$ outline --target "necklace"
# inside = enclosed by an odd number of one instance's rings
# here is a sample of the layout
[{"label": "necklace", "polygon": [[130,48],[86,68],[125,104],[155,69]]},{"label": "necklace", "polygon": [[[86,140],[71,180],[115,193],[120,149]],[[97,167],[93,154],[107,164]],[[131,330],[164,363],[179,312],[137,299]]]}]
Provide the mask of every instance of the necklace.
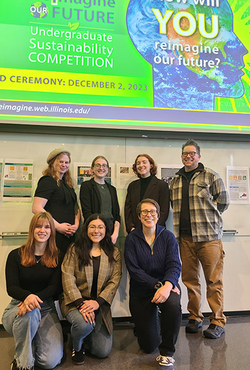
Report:
[{"label": "necklace", "polygon": [[40,256],[40,258],[36,256],[35,255],[36,264],[38,264],[41,260],[42,256]]},{"label": "necklace", "polygon": [[105,184],[96,183],[98,184],[98,185],[101,189],[105,189]]}]

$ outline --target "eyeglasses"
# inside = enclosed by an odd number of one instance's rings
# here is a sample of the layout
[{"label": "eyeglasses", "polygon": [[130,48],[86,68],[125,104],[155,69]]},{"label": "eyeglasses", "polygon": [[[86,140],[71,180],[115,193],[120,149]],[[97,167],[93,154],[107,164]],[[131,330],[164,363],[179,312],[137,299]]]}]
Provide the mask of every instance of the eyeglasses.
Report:
[{"label": "eyeglasses", "polygon": [[96,229],[98,229],[100,231],[104,230],[106,227],[102,225],[97,226],[91,225],[87,227],[89,228],[87,229],[91,229],[89,230],[94,231]]},{"label": "eyeglasses", "polygon": [[151,210],[143,210],[139,213],[143,215],[143,216],[147,216],[148,212],[149,213],[153,216],[155,216],[157,213],[157,211],[153,209]]},{"label": "eyeglasses", "polygon": [[196,156],[194,155],[198,153],[196,152],[183,152],[182,155],[183,157],[187,157],[188,155],[192,157]]},{"label": "eyeglasses", "polygon": [[94,164],[94,168],[95,166],[98,170],[99,169],[103,167],[104,169],[108,167],[107,164],[100,164],[96,163],[98,164]]}]

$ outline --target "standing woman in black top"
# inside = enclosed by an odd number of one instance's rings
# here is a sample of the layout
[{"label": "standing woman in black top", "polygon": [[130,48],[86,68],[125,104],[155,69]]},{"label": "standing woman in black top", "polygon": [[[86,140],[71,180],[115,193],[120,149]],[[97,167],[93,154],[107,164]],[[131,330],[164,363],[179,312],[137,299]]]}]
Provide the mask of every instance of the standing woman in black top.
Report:
[{"label": "standing woman in black top", "polygon": [[116,188],[104,180],[107,175],[109,170],[109,164],[106,158],[102,156],[96,156],[92,162],[91,167],[94,177],[90,180],[82,183],[80,191],[80,199],[83,216],[85,221],[91,214],[97,213],[101,214],[107,219],[111,233],[111,239],[113,244],[115,245],[119,234],[120,222],[120,210],[117,195]]},{"label": "standing woman in black top", "polygon": [[55,242],[55,231],[53,219],[48,212],[42,212],[34,215],[31,221],[29,229],[29,234],[27,242],[19,248],[13,250],[9,253],[6,264],[6,276],[7,292],[13,298],[5,310],[2,319],[3,326],[8,332],[14,336],[15,346],[15,354],[11,369],[14,370],[33,370],[35,364],[44,369],[51,369],[61,362],[63,354],[63,339],[61,326],[56,311],[53,298],[61,293],[61,260]]},{"label": "standing woman in black top", "polygon": [[157,170],[157,166],[153,158],[146,154],[139,154],[136,158],[132,168],[135,174],[138,176],[139,180],[136,180],[130,183],[127,190],[127,194],[125,202],[125,219],[126,229],[128,233],[140,225],[140,221],[137,216],[136,211],[137,206],[140,201],[146,198],[150,198],[156,201],[160,207],[160,214],[158,222],[159,225],[164,226],[169,214],[170,196],[168,184],[156,177]]},{"label": "standing woman in black top", "polygon": [[79,226],[80,220],[80,210],[78,206],[76,194],[73,188],[73,183],[69,169],[69,166],[71,161],[69,152],[63,149],[54,149],[47,158],[48,168],[43,171],[43,175],[38,182],[38,184],[33,202],[32,211],[33,213],[46,211],[50,212],[54,220],[56,231],[56,246],[65,254],[69,245],[74,242],[74,236]]}]

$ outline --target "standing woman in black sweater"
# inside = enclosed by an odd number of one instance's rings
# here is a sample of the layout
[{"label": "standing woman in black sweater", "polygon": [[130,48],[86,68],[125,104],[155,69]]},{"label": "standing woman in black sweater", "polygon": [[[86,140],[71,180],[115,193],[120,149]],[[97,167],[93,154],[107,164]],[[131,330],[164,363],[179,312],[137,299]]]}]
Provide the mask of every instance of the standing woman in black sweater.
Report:
[{"label": "standing woman in black sweater", "polygon": [[63,339],[61,326],[56,311],[53,298],[61,292],[61,272],[60,265],[61,259],[55,243],[55,231],[53,219],[48,212],[42,212],[34,215],[31,221],[29,229],[29,234],[27,242],[19,248],[13,250],[9,253],[6,264],[6,276],[7,292],[13,298],[3,313],[2,321],[3,325],[7,332],[14,336],[15,346],[15,354],[11,369],[14,370],[33,370],[35,364],[44,369],[51,369],[60,363],[63,355]]},{"label": "standing woman in black sweater", "polygon": [[137,216],[136,208],[140,201],[146,198],[154,199],[160,205],[160,213],[158,223],[159,225],[164,226],[169,214],[170,198],[169,188],[167,183],[159,179],[155,176],[157,172],[157,166],[152,157],[147,154],[139,154],[136,158],[132,168],[135,174],[138,176],[139,180],[136,180],[130,183],[127,190],[127,194],[125,202],[125,219],[126,229],[128,233],[140,225],[140,221]]},{"label": "standing woman in black sweater", "polygon": [[105,181],[107,175],[109,170],[109,165],[108,160],[102,156],[98,156],[93,159],[91,166],[91,169],[93,173],[93,177],[91,180],[83,182],[81,186],[80,193],[80,199],[82,211],[83,216],[85,221],[90,216],[95,213],[103,214],[108,222],[109,228],[111,231],[111,239],[113,244],[115,245],[119,234],[120,222],[120,210],[117,195],[116,188]]}]

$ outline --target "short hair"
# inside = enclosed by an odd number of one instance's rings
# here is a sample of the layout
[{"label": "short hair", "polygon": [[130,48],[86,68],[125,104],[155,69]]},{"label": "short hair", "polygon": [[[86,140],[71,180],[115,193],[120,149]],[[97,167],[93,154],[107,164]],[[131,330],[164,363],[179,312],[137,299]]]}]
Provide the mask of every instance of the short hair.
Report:
[{"label": "short hair", "polygon": [[156,175],[157,171],[157,166],[155,162],[152,157],[147,154],[138,154],[136,158],[134,164],[132,166],[133,171],[139,178],[140,176],[137,171],[136,164],[139,157],[146,157],[149,161],[152,166],[152,168],[150,170],[151,175]]},{"label": "short hair", "polygon": [[183,152],[185,147],[188,146],[194,146],[196,148],[197,154],[201,155],[200,154],[200,147],[194,140],[190,139],[188,139],[187,142],[182,145],[182,152]]},{"label": "short hair", "polygon": [[107,164],[107,165],[109,169],[109,162],[108,161],[104,156],[100,155],[98,156],[96,156],[93,160],[91,164],[91,169],[94,167],[96,160],[100,158],[105,160]]},{"label": "short hair", "polygon": [[141,212],[141,208],[142,204],[146,203],[150,203],[155,206],[157,212],[158,218],[160,215],[160,207],[158,203],[158,202],[153,199],[149,198],[147,198],[143,199],[140,203],[139,202],[136,208],[136,211],[138,218]]}]

